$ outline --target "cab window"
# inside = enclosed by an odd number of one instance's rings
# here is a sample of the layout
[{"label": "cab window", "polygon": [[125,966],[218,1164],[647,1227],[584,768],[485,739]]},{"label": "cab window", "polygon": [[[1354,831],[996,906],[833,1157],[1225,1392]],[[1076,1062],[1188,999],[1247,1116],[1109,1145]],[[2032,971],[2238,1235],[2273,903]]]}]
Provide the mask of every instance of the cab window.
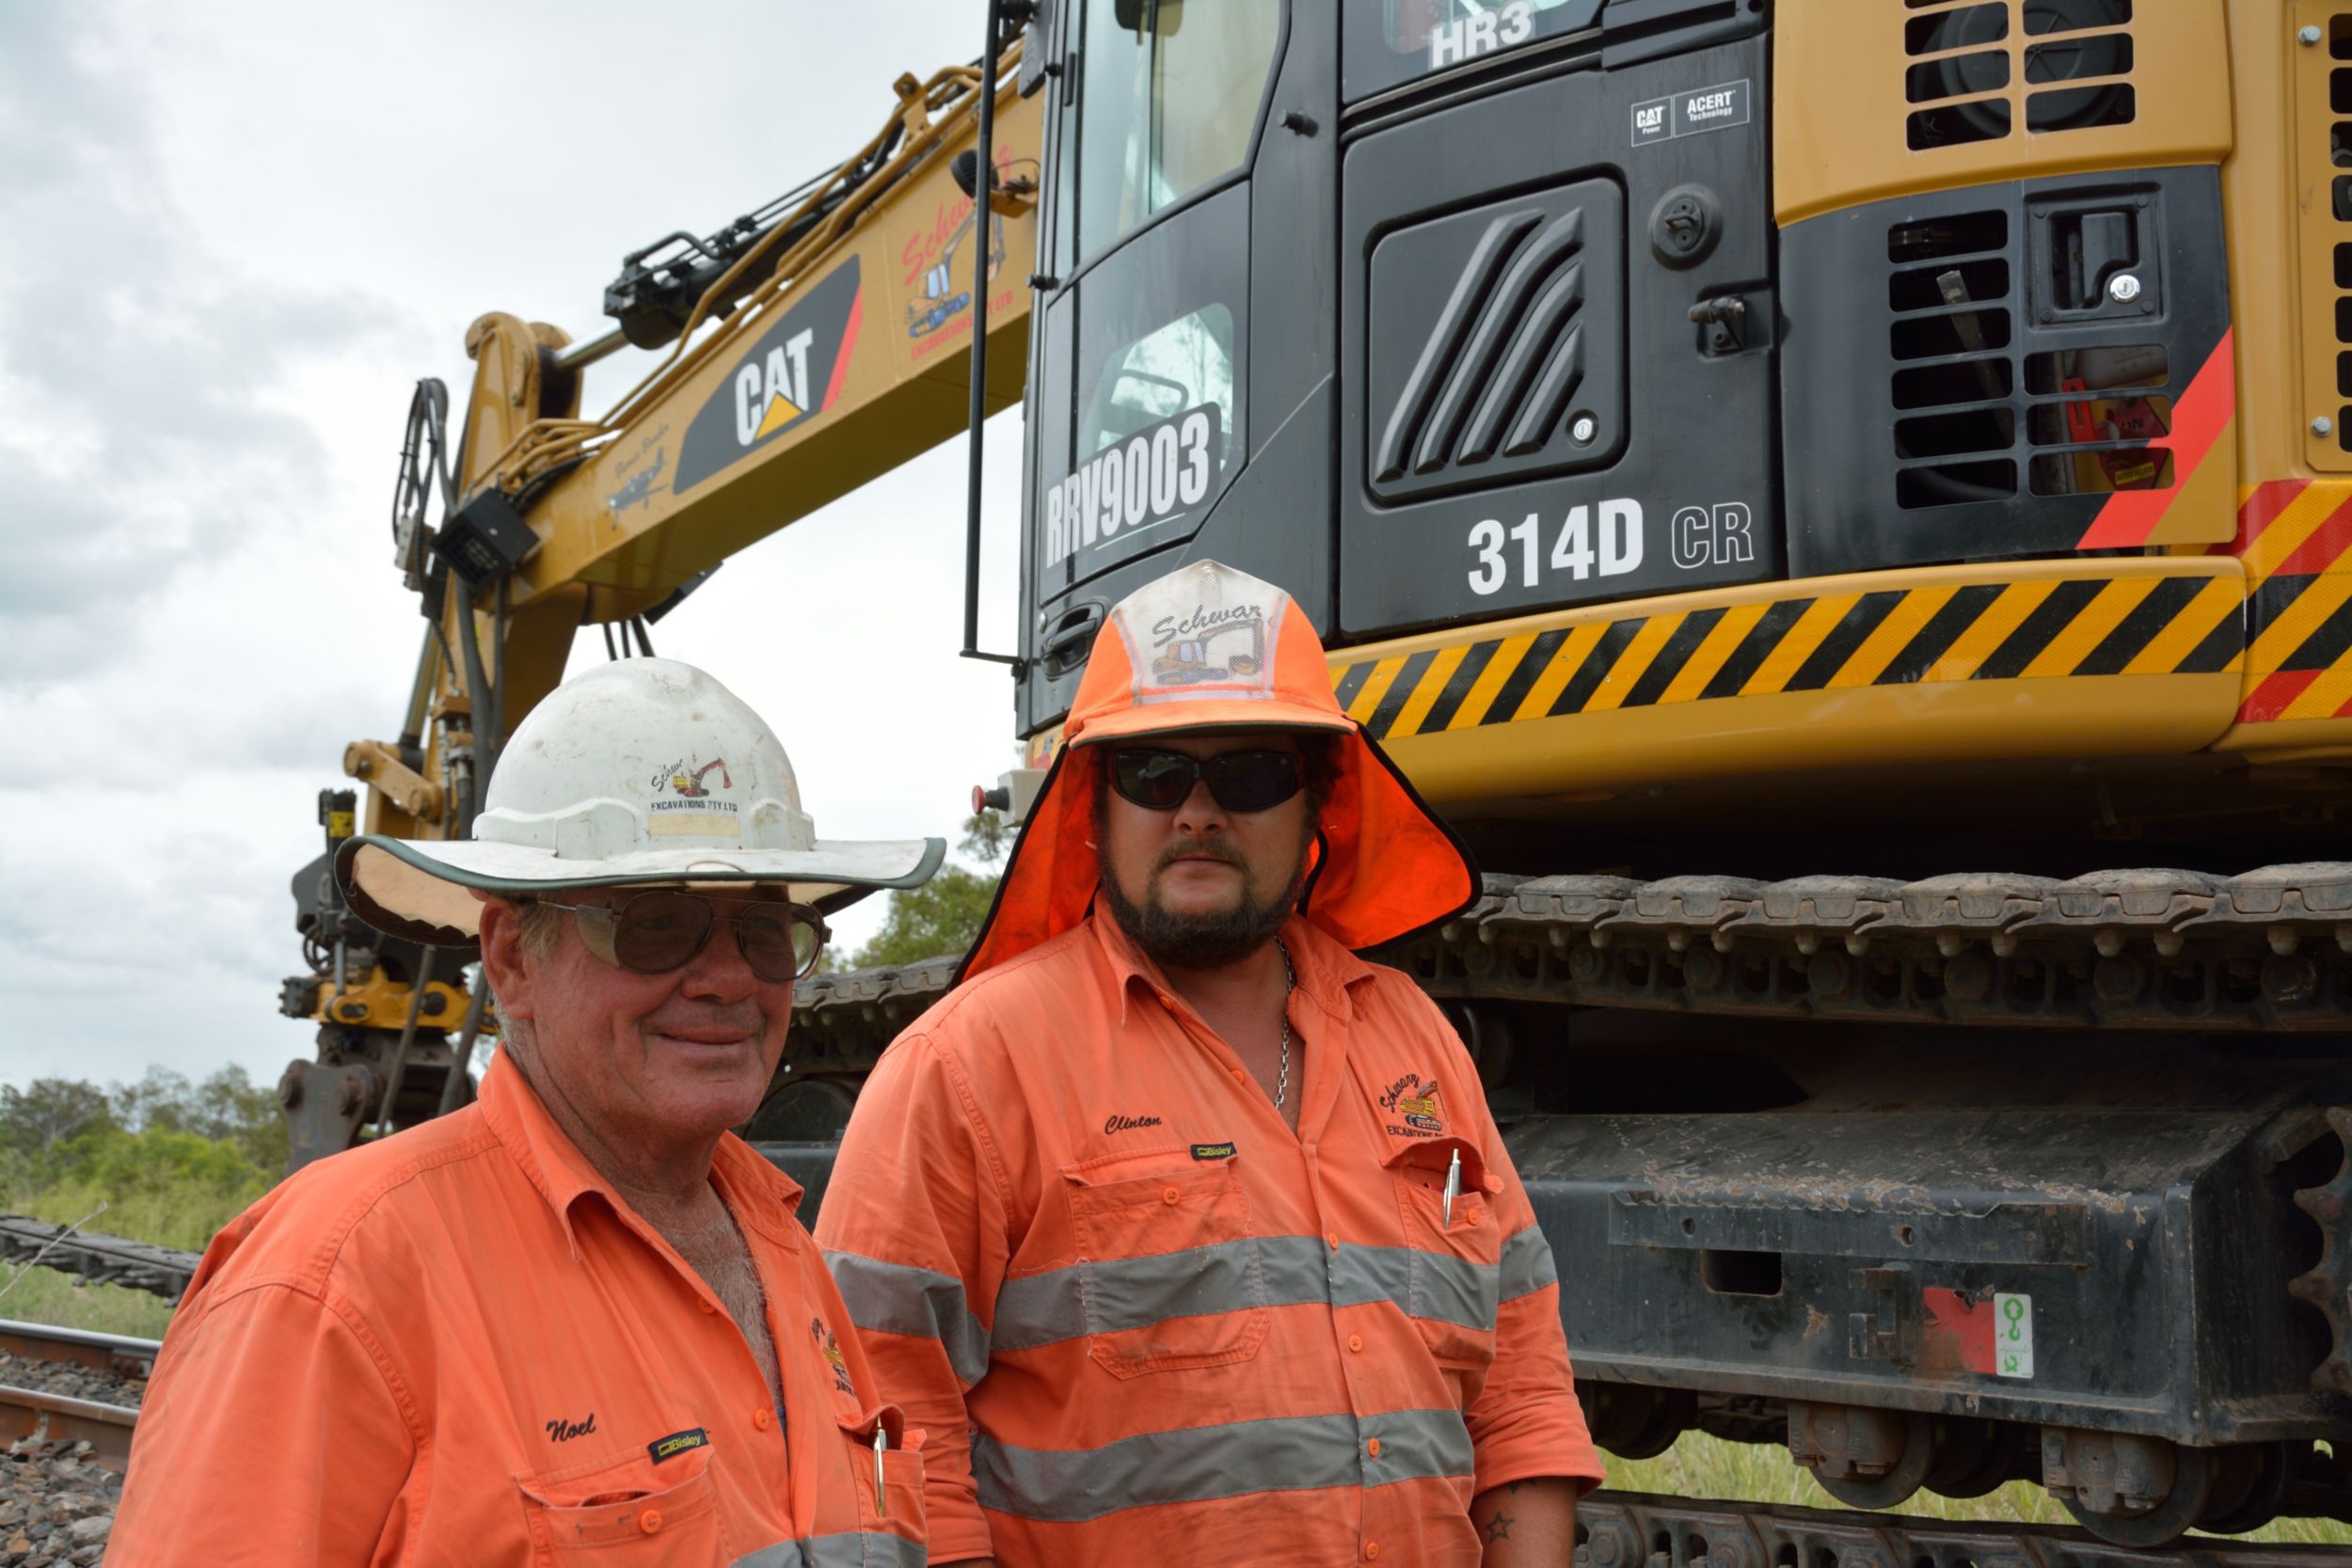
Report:
[{"label": "cab window", "polygon": [[1279,36],[1280,0],[1084,0],[1078,52],[1076,257],[1089,258],[1156,213],[1239,168],[1247,154]]}]

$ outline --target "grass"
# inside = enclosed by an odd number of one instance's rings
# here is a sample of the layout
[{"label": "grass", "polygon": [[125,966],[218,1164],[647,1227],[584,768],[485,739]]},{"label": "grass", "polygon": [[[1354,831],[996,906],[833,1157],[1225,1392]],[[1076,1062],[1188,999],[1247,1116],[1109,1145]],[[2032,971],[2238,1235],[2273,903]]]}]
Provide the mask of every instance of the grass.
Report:
[{"label": "grass", "polygon": [[[1735,1443],[1691,1432],[1664,1454],[1645,1462],[1608,1457],[1608,1486],[1616,1490],[1837,1510],[1844,1508],[1776,1445]],[[2071,1526],[2075,1522],[2061,1504],[2038,1486],[2019,1481],[1976,1499],[1949,1499],[1923,1490],[1893,1513],[1948,1520]],[[2250,1543],[2352,1544],[2352,1527],[2330,1520],[2282,1520],[2235,1540]]]},{"label": "grass", "polygon": [[[157,1295],[115,1285],[87,1285],[62,1272],[36,1265],[0,1297],[0,1318],[107,1333],[161,1338],[173,1312],[172,1306]],[[0,1265],[0,1286],[16,1277],[12,1265]]]}]

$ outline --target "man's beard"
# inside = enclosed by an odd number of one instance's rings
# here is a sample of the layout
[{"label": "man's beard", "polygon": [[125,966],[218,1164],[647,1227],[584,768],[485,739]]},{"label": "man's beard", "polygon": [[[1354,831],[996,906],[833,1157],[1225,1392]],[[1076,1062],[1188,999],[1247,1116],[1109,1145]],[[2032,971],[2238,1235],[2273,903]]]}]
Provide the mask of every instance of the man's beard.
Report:
[{"label": "man's beard", "polygon": [[1107,863],[1101,867],[1100,885],[1116,922],[1137,947],[1163,968],[1203,970],[1221,968],[1251,956],[1271,941],[1295,911],[1305,879],[1308,837],[1303,837],[1295,865],[1278,895],[1259,904],[1250,900],[1247,884],[1248,866],[1239,854],[1217,843],[1171,846],[1152,867],[1151,880],[1179,857],[1209,855],[1243,869],[1245,879],[1243,895],[1237,906],[1220,912],[1179,913],[1166,909],[1146,890],[1147,904],[1139,906],[1127,897]]}]

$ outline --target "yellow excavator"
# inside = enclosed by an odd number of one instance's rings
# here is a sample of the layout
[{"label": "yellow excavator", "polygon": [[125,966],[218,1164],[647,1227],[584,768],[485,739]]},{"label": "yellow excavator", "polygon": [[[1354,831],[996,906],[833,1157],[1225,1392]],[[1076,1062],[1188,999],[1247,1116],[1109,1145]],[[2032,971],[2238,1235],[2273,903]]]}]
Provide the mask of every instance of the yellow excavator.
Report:
[{"label": "yellow excavator", "polygon": [[[634,259],[609,296],[629,340],[682,347],[604,420],[580,422],[567,376],[597,349],[503,316],[476,325],[477,385],[445,480],[437,398],[421,393],[397,528],[430,625],[403,738],[351,749],[375,832],[460,832],[486,764],[588,620],[634,641],[723,555],[1018,396],[1025,410],[1018,645],[981,650],[970,559],[962,653],[1007,663],[1028,764],[993,796],[1018,814],[1111,603],[1184,561],[1209,555],[1285,585],[1324,632],[1337,694],[1475,847],[1489,877],[1477,905],[1390,952],[1456,1023],[1552,1243],[1588,1414],[1605,1448],[1655,1455],[1689,1431],[1775,1446],[1857,1510],[2038,1481],[2090,1537],[1655,1498],[1601,1498],[1579,1514],[1594,1563],[2222,1561],[2184,1537],[2352,1507],[2352,19],[2343,0],[990,0],[982,65],[901,87],[901,115],[861,157],[751,226]],[[288,1006],[323,1024],[323,1058],[289,1075],[296,1105],[352,1106],[311,1148],[460,1100],[475,999],[425,956],[368,947],[312,870],[296,881],[316,966]],[[948,962],[815,979],[798,1001],[794,1082],[750,1132],[821,1196],[825,1151],[875,1053],[947,983]],[[925,281],[901,236],[961,231],[939,206],[968,138],[968,288]],[[856,333],[874,278],[894,278],[893,325],[971,300],[926,333]]]},{"label": "yellow excavator", "polygon": [[[442,384],[421,382],[412,402],[392,515],[394,562],[427,623],[398,737],[351,743],[344,771],[369,787],[363,817],[353,789],[322,792],[326,853],[293,879],[298,923],[312,971],[286,981],[281,1010],[319,1024],[316,1059],[293,1064],[281,1083],[296,1165],[350,1145],[365,1125],[390,1132],[466,1102],[487,998],[466,986],[457,957],[383,939],[344,908],[327,872],[335,844],[358,831],[418,837],[464,836],[503,737],[561,678],[579,626],[602,626],[609,653],[651,652],[651,629],[734,552],[964,430],[975,406],[993,412],[1019,399],[1029,291],[998,276],[1007,256],[1032,248],[1040,126],[1034,103],[1014,94],[982,133],[977,66],[898,78],[889,121],[840,166],[707,236],[677,232],[627,257],[604,298],[614,330],[577,346],[557,327],[494,312],[468,329],[475,382],[453,436]],[[581,371],[628,346],[670,353],[600,420],[580,418]],[[967,347],[981,319],[1003,352],[975,402]],[[944,287],[957,256],[985,250],[987,299],[969,270],[959,291]],[[715,762],[682,757],[675,769],[680,794],[698,793]],[[977,168],[993,168],[990,213],[976,218]]]}]

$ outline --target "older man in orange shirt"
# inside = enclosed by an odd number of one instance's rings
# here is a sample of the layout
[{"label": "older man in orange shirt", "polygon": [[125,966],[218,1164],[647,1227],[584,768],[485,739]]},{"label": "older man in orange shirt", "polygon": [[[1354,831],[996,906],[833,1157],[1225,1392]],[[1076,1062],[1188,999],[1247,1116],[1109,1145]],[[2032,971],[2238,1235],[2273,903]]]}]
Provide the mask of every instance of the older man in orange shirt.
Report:
[{"label": "older man in orange shirt", "polygon": [[395,936],[480,951],[505,1022],[505,1044],[475,1107],[306,1167],[221,1232],[166,1337],[107,1557],[111,1564],[619,1563],[804,1565],[923,1562],[918,1438],[882,1400],[817,1250],[793,1215],[800,1189],[725,1131],[755,1113],[782,1053],[794,983],[818,958],[827,911],[877,887],[918,884],[939,863],[939,841],[851,844],[816,840],[783,749],[757,716],[707,674],[673,661],[619,662],[567,683],[538,706],[507,745],[472,841],[351,840],[337,865],[356,910]]}]

